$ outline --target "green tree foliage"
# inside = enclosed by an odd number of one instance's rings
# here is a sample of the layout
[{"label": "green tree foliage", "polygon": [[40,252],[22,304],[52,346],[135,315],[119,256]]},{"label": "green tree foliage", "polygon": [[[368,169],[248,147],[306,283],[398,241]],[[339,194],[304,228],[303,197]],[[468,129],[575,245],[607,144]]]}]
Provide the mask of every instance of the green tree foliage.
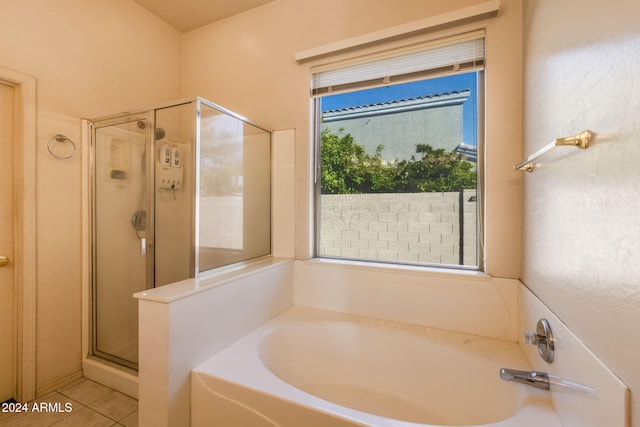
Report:
[{"label": "green tree foliage", "polygon": [[326,194],[382,193],[447,192],[476,188],[476,174],[471,163],[462,159],[461,155],[441,149],[436,149],[426,144],[417,144],[416,153],[411,159],[394,162],[384,162],[381,157],[383,145],[377,147],[375,154],[368,154],[363,147],[355,142],[352,134],[332,133],[327,128],[321,132],[321,193]]}]

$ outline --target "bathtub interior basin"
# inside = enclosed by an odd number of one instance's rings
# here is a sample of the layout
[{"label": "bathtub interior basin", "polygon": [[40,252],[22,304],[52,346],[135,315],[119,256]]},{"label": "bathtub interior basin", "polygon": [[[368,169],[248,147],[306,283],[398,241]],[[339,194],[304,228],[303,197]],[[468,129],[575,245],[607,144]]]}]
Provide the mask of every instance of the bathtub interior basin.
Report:
[{"label": "bathtub interior basin", "polygon": [[[517,384],[500,381],[499,368],[530,369],[518,345],[514,343],[416,326],[298,307],[293,307],[194,370],[192,380],[192,394],[196,395],[197,402],[192,404],[195,420],[202,419],[207,400],[201,395],[204,390],[239,408],[251,407],[251,412],[269,425],[287,426],[304,425],[435,426],[559,426],[546,392]],[[280,414],[289,411],[285,405],[295,406],[298,415],[303,407],[310,414],[309,420],[283,421]],[[337,422],[319,421],[314,414],[322,413]],[[215,413],[223,413],[219,406]]]},{"label": "bathtub interior basin", "polygon": [[503,387],[497,373],[506,354],[515,349],[500,342],[477,342],[478,338],[469,337],[461,341],[444,340],[399,328],[351,321],[308,321],[288,324],[274,330],[263,337],[260,347],[260,357],[265,366],[280,379],[303,391],[334,403],[361,411],[389,418],[425,424],[450,425],[471,425],[486,424],[511,417],[517,413],[527,395],[521,388]]}]

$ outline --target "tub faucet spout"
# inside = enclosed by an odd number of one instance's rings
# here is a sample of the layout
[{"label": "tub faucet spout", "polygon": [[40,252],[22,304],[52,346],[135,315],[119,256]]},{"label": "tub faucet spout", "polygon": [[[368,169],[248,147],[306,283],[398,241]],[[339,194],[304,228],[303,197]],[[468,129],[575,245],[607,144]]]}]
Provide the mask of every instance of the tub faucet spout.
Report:
[{"label": "tub faucet spout", "polygon": [[545,390],[550,390],[550,383],[548,374],[543,372],[533,371],[525,371],[503,368],[500,371],[500,376],[502,380],[507,381],[521,383]]}]

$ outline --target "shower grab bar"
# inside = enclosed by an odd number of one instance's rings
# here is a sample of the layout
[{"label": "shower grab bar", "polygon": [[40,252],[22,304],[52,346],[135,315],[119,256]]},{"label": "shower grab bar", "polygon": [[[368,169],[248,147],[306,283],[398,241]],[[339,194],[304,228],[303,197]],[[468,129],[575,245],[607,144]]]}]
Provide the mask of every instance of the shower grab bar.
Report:
[{"label": "shower grab bar", "polygon": [[551,149],[558,146],[573,146],[580,149],[586,149],[589,145],[593,137],[592,131],[586,130],[576,135],[556,139],[539,150],[528,156],[521,162],[513,167],[515,171],[523,171],[532,172],[535,166],[533,161]]}]

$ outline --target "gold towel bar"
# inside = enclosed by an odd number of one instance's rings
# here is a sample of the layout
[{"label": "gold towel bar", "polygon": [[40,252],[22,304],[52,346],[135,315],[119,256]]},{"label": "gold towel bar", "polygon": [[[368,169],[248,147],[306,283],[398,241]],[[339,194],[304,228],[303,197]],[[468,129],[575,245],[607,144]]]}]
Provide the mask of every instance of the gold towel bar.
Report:
[{"label": "gold towel bar", "polygon": [[559,146],[574,146],[581,149],[586,149],[589,145],[593,136],[592,131],[586,130],[576,135],[562,138],[558,138],[549,144],[527,157],[520,163],[514,166],[514,170],[532,172],[535,166],[536,165],[532,162],[537,158],[554,147]]}]

